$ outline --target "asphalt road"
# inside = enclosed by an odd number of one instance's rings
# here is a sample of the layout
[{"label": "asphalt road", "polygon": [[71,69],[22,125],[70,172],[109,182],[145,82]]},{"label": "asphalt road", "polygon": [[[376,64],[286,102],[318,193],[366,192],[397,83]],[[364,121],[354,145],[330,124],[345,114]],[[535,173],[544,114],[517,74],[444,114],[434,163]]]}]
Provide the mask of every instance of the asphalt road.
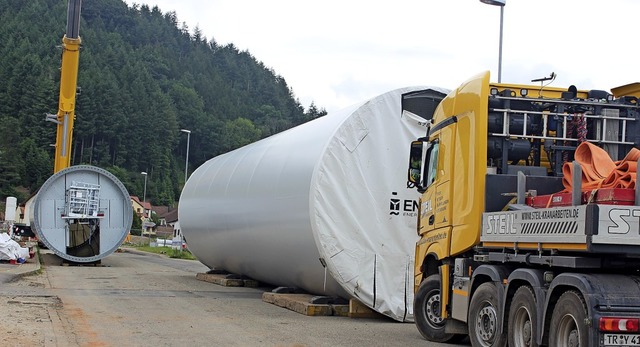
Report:
[{"label": "asphalt road", "polygon": [[151,254],[124,252],[112,254],[102,260],[102,267],[82,266],[60,266],[61,260],[52,254],[44,254],[42,274],[24,277],[10,283],[0,284],[0,345],[17,346],[270,346],[453,346],[424,341],[412,323],[399,323],[389,319],[356,319],[344,317],[308,317],[262,301],[262,293],[271,288],[249,288],[225,287],[197,280],[195,275],[208,269],[197,261],[174,259]]}]

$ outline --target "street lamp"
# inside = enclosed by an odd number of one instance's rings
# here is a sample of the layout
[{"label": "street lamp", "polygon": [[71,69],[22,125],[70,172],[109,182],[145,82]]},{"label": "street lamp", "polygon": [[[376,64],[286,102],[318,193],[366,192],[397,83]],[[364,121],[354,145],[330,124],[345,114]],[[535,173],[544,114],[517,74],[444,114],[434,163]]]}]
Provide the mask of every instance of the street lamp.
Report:
[{"label": "street lamp", "polygon": [[501,83],[502,56],[502,52],[503,30],[503,15],[504,7],[506,4],[506,0],[479,0],[483,3],[490,5],[499,6],[500,8],[500,23],[499,50],[498,73],[498,83]]},{"label": "street lamp", "polygon": [[144,181],[144,187],[143,198],[143,202],[146,203],[146,195],[147,177],[147,172],[141,172],[141,175],[143,175],[145,180]]},{"label": "street lamp", "polygon": [[[144,183],[143,200],[143,212],[144,220],[145,222],[149,220],[147,219],[146,202],[146,194],[147,176],[148,176],[147,172],[141,172],[141,175],[143,175],[145,179]],[[143,226],[141,232],[141,236],[143,236],[143,231],[145,227],[143,223]],[[149,236],[150,238],[150,234],[149,232]]]},{"label": "street lamp", "polygon": [[185,170],[185,186],[188,176],[188,163],[189,151],[190,135],[191,131],[186,129],[182,129],[179,131],[186,133],[187,135],[187,144],[186,151]]}]

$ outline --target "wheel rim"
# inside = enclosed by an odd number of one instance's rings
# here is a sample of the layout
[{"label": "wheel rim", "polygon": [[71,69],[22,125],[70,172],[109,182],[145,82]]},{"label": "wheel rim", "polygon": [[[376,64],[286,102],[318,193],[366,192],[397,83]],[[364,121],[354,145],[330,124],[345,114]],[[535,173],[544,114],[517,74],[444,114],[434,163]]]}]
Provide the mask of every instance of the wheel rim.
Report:
[{"label": "wheel rim", "polygon": [[475,324],[476,328],[475,330],[477,339],[483,347],[490,347],[495,339],[497,328],[497,314],[495,308],[488,302],[484,302],[481,310],[479,310],[477,315]]},{"label": "wheel rim", "polygon": [[574,316],[570,314],[567,314],[562,317],[558,329],[558,347],[580,347],[580,333],[578,327],[577,322]]},{"label": "wheel rim", "polygon": [[514,338],[515,346],[520,347],[532,346],[532,330],[530,314],[526,307],[519,307],[515,314],[513,322],[514,322]]},{"label": "wheel rim", "polygon": [[427,317],[427,321],[430,326],[437,329],[443,327],[443,320],[441,317],[440,300],[440,296],[439,291],[432,291],[433,294],[428,296],[428,300],[426,301],[424,309],[425,309],[425,316]]}]

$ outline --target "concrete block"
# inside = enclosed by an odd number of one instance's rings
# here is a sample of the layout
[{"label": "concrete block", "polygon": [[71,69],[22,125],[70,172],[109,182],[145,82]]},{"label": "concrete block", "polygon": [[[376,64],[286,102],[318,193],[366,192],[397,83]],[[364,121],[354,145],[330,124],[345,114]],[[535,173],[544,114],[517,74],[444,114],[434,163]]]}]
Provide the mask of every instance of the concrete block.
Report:
[{"label": "concrete block", "polygon": [[244,286],[244,280],[236,278],[228,278],[223,274],[215,274],[199,273],[196,275],[196,279],[228,287],[240,287]]},{"label": "concrete block", "polygon": [[351,318],[384,318],[385,316],[373,310],[359,301],[355,299],[349,299],[349,311],[348,316]]},{"label": "concrete block", "polygon": [[269,303],[276,305],[307,316],[329,316],[333,315],[333,310],[332,305],[320,304],[312,304],[308,301],[314,296],[307,294],[284,294],[268,292],[264,292],[262,297],[263,301]]},{"label": "concrete block", "polygon": [[257,281],[252,279],[243,279],[243,283],[244,287],[256,288],[260,286],[260,282]]}]

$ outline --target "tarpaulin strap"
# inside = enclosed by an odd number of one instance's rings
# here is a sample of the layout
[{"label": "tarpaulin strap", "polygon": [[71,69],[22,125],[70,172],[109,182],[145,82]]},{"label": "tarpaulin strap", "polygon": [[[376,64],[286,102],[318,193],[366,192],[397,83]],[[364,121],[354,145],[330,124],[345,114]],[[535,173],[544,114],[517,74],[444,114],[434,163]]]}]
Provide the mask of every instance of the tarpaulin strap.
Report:
[{"label": "tarpaulin strap", "polygon": [[[571,118],[567,125],[567,136],[572,136],[575,132],[578,144],[582,143],[586,141],[587,131],[587,124],[585,116],[583,113],[575,113]],[[569,162],[569,155],[568,151],[563,151],[563,163]],[[565,141],[564,144],[568,146],[570,141]]]},{"label": "tarpaulin strap", "polygon": [[586,203],[589,204],[593,202],[593,200],[597,194],[598,189],[593,189],[595,190],[592,190],[588,199]]},{"label": "tarpaulin strap", "polygon": [[[604,188],[634,188],[636,183],[637,169],[637,162],[640,157],[640,150],[636,148],[632,148],[622,161],[615,162],[611,159],[606,151],[599,147],[589,142],[583,142],[577,148],[575,154],[575,159],[580,165],[582,169],[582,191]],[[563,177],[562,182],[566,191],[571,191],[573,186],[572,177],[572,166],[570,162],[563,165]]]},{"label": "tarpaulin strap", "polygon": [[509,210],[509,206],[513,204],[517,201],[517,197],[513,197],[503,208],[502,211],[507,211]]},{"label": "tarpaulin strap", "polygon": [[587,125],[585,117],[585,115],[581,113],[574,115],[572,122],[576,130],[577,138],[579,143],[582,143],[586,141],[587,131]]},{"label": "tarpaulin strap", "polygon": [[545,208],[549,208],[552,202],[554,195],[555,194],[551,194],[549,197],[549,200],[548,200],[546,205]]},{"label": "tarpaulin strap", "polygon": [[636,183],[637,163],[638,159],[640,159],[640,150],[634,147],[622,160],[616,163],[617,164],[615,170],[608,176],[604,179],[603,186],[613,188],[635,188]]}]

